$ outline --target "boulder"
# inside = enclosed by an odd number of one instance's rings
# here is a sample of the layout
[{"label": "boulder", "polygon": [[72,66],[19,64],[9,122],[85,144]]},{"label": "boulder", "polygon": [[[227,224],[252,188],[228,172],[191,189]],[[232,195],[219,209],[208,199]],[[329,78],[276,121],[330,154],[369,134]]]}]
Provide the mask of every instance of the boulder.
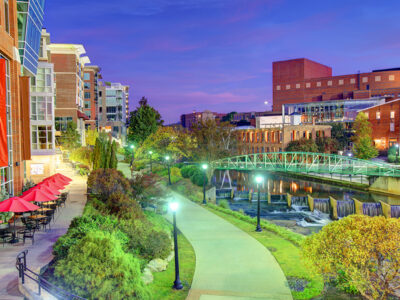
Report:
[{"label": "boulder", "polygon": [[151,283],[154,279],[154,278],[151,271],[147,266],[143,271],[142,275],[142,279],[143,281],[146,285]]},{"label": "boulder", "polygon": [[168,262],[162,259],[158,258],[152,260],[148,263],[147,268],[148,268],[153,272],[160,272],[166,270],[168,263]]}]

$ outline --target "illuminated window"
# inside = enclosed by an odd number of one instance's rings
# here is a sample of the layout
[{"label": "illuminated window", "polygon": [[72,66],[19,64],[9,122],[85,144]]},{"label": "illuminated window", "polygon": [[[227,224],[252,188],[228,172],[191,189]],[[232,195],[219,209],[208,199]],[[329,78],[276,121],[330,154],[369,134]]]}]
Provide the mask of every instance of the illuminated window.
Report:
[{"label": "illuminated window", "polygon": [[286,90],[289,90],[291,88],[290,84],[287,84],[286,86]]},{"label": "illuminated window", "polygon": [[369,112],[365,112],[366,118],[369,119]]},{"label": "illuminated window", "polygon": [[311,83],[306,83],[306,88],[310,88],[311,87]]},{"label": "illuminated window", "polygon": [[362,80],[363,84],[364,83],[368,82],[368,77],[363,77]]},{"label": "illuminated window", "polygon": [[344,84],[344,80],[342,79],[341,79],[338,81],[339,85],[343,85]]},{"label": "illuminated window", "polygon": [[376,119],[379,120],[380,120],[381,115],[379,110],[378,112],[377,110],[376,115]]},{"label": "illuminated window", "polygon": [[320,87],[321,86],[321,82],[317,82],[316,86],[317,84],[317,87]]},{"label": "illuminated window", "polygon": [[393,75],[389,75],[389,81],[394,81],[395,80],[395,76]]},{"label": "illuminated window", "polygon": [[376,82],[380,82],[381,80],[381,76],[375,76],[375,80]]},{"label": "illuminated window", "polygon": [[276,90],[281,90],[281,86],[279,85],[277,85],[276,88]]},{"label": "illuminated window", "polygon": [[395,111],[391,111],[390,114],[390,118],[393,119],[395,118]]},{"label": "illuminated window", "polygon": [[332,81],[331,80],[327,82],[328,87],[329,86],[332,86]]},{"label": "illuminated window", "polygon": [[350,81],[351,84],[355,84],[355,79],[353,78],[351,78]]},{"label": "illuminated window", "polygon": [[392,121],[390,124],[390,131],[393,132],[395,131],[395,125]]},{"label": "illuminated window", "polygon": [[299,89],[300,88],[300,84],[296,84],[296,89]]}]

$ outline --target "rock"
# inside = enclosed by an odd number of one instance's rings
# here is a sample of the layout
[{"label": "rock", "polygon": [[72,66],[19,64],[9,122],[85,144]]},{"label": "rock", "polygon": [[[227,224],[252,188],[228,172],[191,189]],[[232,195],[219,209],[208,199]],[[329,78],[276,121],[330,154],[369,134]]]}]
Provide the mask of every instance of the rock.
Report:
[{"label": "rock", "polygon": [[167,263],[168,262],[171,262],[174,257],[174,251],[171,251],[170,255],[166,258]]},{"label": "rock", "polygon": [[168,262],[162,259],[158,258],[152,260],[148,263],[147,268],[148,268],[153,272],[160,272],[166,270],[168,263]]},{"label": "rock", "polygon": [[151,283],[154,279],[154,278],[151,271],[147,266],[143,271],[142,275],[142,279],[143,281],[146,285]]}]

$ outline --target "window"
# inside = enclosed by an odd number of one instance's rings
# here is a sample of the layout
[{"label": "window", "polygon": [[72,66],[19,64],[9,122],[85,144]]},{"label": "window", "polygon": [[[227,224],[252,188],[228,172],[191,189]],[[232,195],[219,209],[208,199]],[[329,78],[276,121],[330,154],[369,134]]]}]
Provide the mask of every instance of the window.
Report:
[{"label": "window", "polygon": [[343,85],[344,84],[344,80],[342,79],[341,78],[338,82],[339,85]]},{"label": "window", "polygon": [[289,90],[291,88],[290,84],[287,84],[286,86],[286,90]]},{"label": "window", "polygon": [[107,107],[106,110],[107,113],[116,113],[116,107]]},{"label": "window", "polygon": [[296,89],[299,89],[300,88],[300,84],[296,84]]},{"label": "window", "polygon": [[53,116],[53,110],[52,112],[53,106],[53,100],[51,96],[50,97],[40,96],[31,96],[31,120],[44,120],[51,121]]},{"label": "window", "polygon": [[89,82],[85,82],[84,85],[84,89],[90,89],[91,85]]},{"label": "window", "polygon": [[381,76],[375,76],[375,80],[376,82],[380,82],[381,80]]},{"label": "window", "polygon": [[376,114],[376,119],[379,120],[380,120],[381,115],[380,111],[377,111]]},{"label": "window", "polygon": [[363,84],[364,83],[368,82],[368,77],[363,77],[362,80]]},{"label": "window", "polygon": [[31,144],[33,150],[42,150],[53,149],[53,130],[52,126],[41,126],[33,125],[31,126],[32,130],[31,134],[32,138],[32,142]]},{"label": "window", "polygon": [[84,95],[85,100],[86,99],[90,99],[91,97],[91,93],[89,92],[85,92]]},{"label": "window", "polygon": [[58,131],[66,131],[67,128],[67,124],[70,122],[72,122],[72,117],[55,117],[55,130]]},{"label": "window", "polygon": [[311,87],[311,83],[306,83],[306,88],[310,88]]},{"label": "window", "polygon": [[281,90],[281,86],[279,85],[277,85],[276,88],[276,90]]},{"label": "window", "polygon": [[89,101],[85,101],[84,106],[84,108],[89,109],[91,108],[91,102]]},{"label": "window", "polygon": [[10,33],[9,22],[9,0],[4,0],[4,4],[5,18],[5,29],[7,33]]},{"label": "window", "polygon": [[369,112],[365,112],[366,118],[369,119]]},{"label": "window", "polygon": [[355,79],[353,78],[351,78],[350,81],[351,84],[355,84]]},{"label": "window", "polygon": [[36,77],[31,77],[31,92],[45,92],[49,93],[52,92],[52,69],[50,68],[38,68],[37,71]]},{"label": "window", "polygon": [[393,119],[395,118],[395,111],[391,111],[390,114],[390,118]]},{"label": "window", "polygon": [[317,87],[321,87],[321,82],[317,82],[316,86],[317,84]]},{"label": "window", "polygon": [[395,80],[395,76],[393,75],[389,75],[389,81],[394,81]]},{"label": "window", "polygon": [[90,80],[90,73],[84,73],[84,80]]},{"label": "window", "polygon": [[327,83],[328,86],[332,86],[332,81],[330,79]]},{"label": "window", "polygon": [[393,132],[395,131],[395,125],[392,121],[390,124],[390,131]]}]

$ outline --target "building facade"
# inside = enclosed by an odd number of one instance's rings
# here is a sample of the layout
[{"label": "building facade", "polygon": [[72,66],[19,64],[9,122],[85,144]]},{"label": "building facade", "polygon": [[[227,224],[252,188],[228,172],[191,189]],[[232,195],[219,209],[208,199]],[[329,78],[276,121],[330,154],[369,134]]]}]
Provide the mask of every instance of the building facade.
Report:
[{"label": "building facade", "polygon": [[213,120],[219,121],[227,114],[213,112],[206,110],[203,112],[194,112],[189,114],[185,114],[181,115],[181,124],[183,128],[185,128],[189,129],[195,124],[199,122],[204,122],[204,121],[212,119]]},{"label": "building facade", "polygon": [[263,128],[236,130],[237,138],[237,145],[238,155],[271,152],[280,152],[284,150],[290,142],[303,138],[310,139],[315,139],[318,137],[331,137],[331,126],[325,125],[276,125],[268,128]]},{"label": "building facade", "polygon": [[130,88],[119,83],[107,83],[105,86],[105,95],[102,96],[102,103],[99,107],[99,115],[101,115],[101,121],[99,121],[99,128],[100,130],[111,134],[112,137],[118,141],[121,145],[125,145],[126,141],[127,129],[126,124],[127,116],[126,114],[127,92]]},{"label": "building facade", "polygon": [[392,146],[400,143],[400,99],[395,100],[384,103],[366,109],[360,110],[367,115],[368,119],[371,124],[372,128],[372,138],[375,146],[380,150],[386,150]]},{"label": "building facade", "polygon": [[84,69],[85,65],[90,63],[89,57],[83,55],[87,52],[82,45],[70,44],[49,44],[51,55],[51,61],[54,65],[54,71],[57,85],[56,94],[55,120],[56,134],[58,136],[66,130],[68,122],[73,122],[77,124],[77,130],[81,137],[81,142],[84,147],[85,143],[85,121],[90,119],[83,113],[84,105]]},{"label": "building facade", "polygon": [[376,70],[371,72],[336,76],[332,76],[332,68],[305,58],[273,62],[273,111],[281,111],[284,104],[288,104],[308,102],[315,102],[331,100],[354,99],[354,100],[378,97],[388,97],[397,98],[400,94],[400,68]]},{"label": "building facade", "polygon": [[84,108],[84,112],[88,118],[88,120],[85,120],[85,128],[87,129],[89,128],[93,130],[98,128],[98,114],[97,116],[98,108],[98,98],[99,84],[99,80],[102,79],[100,72],[101,71],[100,67],[88,65],[84,67]]}]

